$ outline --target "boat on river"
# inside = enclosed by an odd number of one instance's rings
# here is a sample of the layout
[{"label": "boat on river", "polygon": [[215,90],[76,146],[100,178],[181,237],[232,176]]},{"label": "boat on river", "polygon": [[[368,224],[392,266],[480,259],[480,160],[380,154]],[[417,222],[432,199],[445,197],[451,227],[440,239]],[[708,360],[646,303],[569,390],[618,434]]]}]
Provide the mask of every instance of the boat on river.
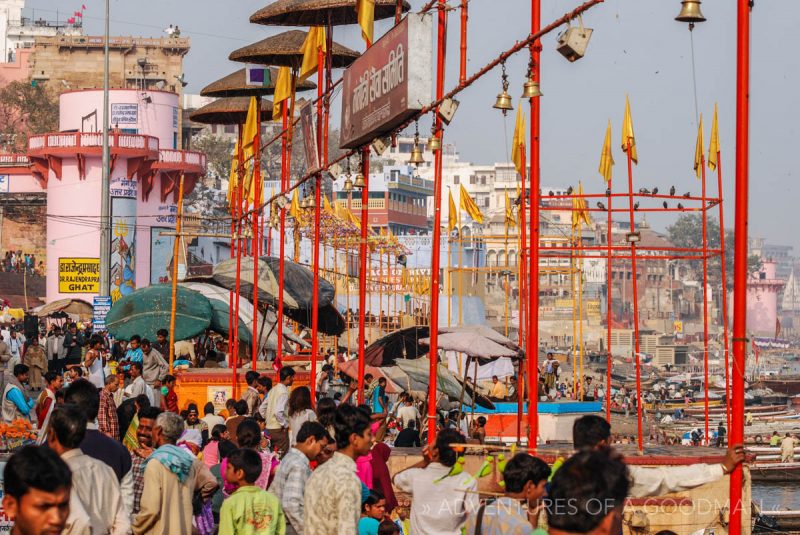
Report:
[{"label": "boat on river", "polygon": [[749,464],[752,481],[757,482],[795,482],[800,480],[800,462],[782,463],[762,463],[758,462]]}]

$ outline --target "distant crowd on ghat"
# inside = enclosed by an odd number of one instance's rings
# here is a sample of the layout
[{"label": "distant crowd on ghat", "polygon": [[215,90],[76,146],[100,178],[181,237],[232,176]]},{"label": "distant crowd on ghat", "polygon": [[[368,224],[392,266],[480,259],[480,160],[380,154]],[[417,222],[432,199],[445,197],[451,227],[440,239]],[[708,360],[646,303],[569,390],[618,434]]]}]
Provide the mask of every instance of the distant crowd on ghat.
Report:
[{"label": "distant crowd on ghat", "polygon": [[[11,534],[210,534],[407,535],[620,533],[625,497],[651,496],[707,484],[732,471],[745,457],[741,446],[729,448],[722,464],[661,468],[628,467],[612,446],[611,426],[602,418],[590,414],[577,420],[573,430],[575,454],[552,467],[530,453],[512,451],[504,464],[497,498],[480,499],[478,477],[464,469],[465,446],[486,439],[485,417],[471,423],[445,403],[438,403],[439,416],[434,444],[423,447],[421,405],[407,392],[388,395],[385,378],[365,376],[364,404],[359,404],[356,380],[332,397],[329,365],[317,376],[317,400],[307,386],[294,386],[295,369],[281,366],[274,381],[258,371],[246,371],[247,389],[217,412],[212,401],[179,408],[175,377],[166,372],[169,341],[163,330],[154,341],[133,336],[124,353],[115,352],[103,335],[83,333],[71,323],[55,352],[36,383],[33,368],[16,357],[3,359],[2,417],[6,441],[33,437],[38,426],[38,444],[16,447],[3,472],[5,516],[14,522]],[[403,453],[421,460],[391,475],[389,457]],[[19,350],[23,356],[42,343],[36,338]],[[8,350],[6,342],[0,342],[0,356]]]}]

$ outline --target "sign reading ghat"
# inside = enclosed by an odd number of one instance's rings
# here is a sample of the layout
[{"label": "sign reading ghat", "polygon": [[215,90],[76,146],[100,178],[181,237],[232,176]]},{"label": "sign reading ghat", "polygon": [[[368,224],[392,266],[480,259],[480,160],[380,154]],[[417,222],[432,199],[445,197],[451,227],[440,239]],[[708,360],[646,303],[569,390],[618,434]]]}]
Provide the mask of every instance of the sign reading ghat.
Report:
[{"label": "sign reading ghat", "polygon": [[356,148],[391,131],[416,112],[431,102],[432,90],[432,14],[409,14],[406,18],[377,41],[345,71],[343,78],[343,104],[340,148]]},{"label": "sign reading ghat", "polygon": [[59,258],[59,293],[99,293],[100,273],[100,258]]}]

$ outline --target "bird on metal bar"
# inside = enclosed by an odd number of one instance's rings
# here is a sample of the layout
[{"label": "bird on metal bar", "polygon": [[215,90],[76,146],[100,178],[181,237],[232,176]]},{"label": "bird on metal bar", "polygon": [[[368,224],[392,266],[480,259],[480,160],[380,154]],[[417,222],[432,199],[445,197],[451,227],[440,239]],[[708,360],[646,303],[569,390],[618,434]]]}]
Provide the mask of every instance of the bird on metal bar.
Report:
[{"label": "bird on metal bar", "polygon": [[637,201],[634,205],[634,210],[638,210],[639,208],[640,203],[638,202]]},{"label": "bird on metal bar", "polygon": [[605,193],[607,197],[611,195],[611,189],[609,188],[607,188]]},{"label": "bird on metal bar", "polygon": [[684,208],[684,207],[680,202],[679,204],[678,202],[677,207],[679,210],[683,210]]},{"label": "bird on metal bar", "polygon": [[664,201],[663,204],[663,208],[666,209],[668,208],[668,204],[667,201]]},{"label": "bird on metal bar", "polygon": [[606,211],[606,206],[601,202],[597,202],[597,207],[601,210]]},{"label": "bird on metal bar", "polygon": [[548,195],[550,196],[554,196],[554,193],[551,189],[549,192],[548,190]]},{"label": "bird on metal bar", "polygon": [[676,189],[674,185],[670,187],[669,194],[672,196],[674,196],[676,192]]},{"label": "bird on metal bar", "polygon": [[573,192],[573,187],[571,186],[569,186],[566,192],[567,195],[571,195]]},{"label": "bird on metal bar", "polygon": [[654,195],[658,194],[658,188],[656,187],[654,187],[651,193],[653,194],[651,195]]},{"label": "bird on metal bar", "polygon": [[691,196],[691,192],[687,192],[683,194],[683,197],[686,198],[690,198]]},{"label": "bird on metal bar", "polygon": [[645,195],[650,194],[650,191],[646,188],[640,188],[639,190],[639,194],[641,194]]}]

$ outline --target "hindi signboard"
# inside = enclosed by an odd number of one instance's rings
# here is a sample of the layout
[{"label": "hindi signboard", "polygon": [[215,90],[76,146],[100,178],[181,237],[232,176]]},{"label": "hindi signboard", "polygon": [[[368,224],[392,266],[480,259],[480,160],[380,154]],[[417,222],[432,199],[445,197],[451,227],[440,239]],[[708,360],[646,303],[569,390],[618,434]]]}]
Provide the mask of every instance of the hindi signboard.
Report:
[{"label": "hindi signboard", "polygon": [[113,103],[111,106],[111,125],[114,126],[122,124],[130,125],[131,124],[135,125],[138,124],[138,104],[134,103]]},{"label": "hindi signboard", "polygon": [[58,260],[59,293],[99,293],[100,271],[100,258],[91,258],[63,257]]},{"label": "hindi signboard", "polygon": [[93,299],[93,317],[92,324],[95,331],[101,330],[105,330],[106,326],[105,321],[106,321],[106,317],[112,306],[112,300],[110,296],[95,296]]},{"label": "hindi signboard", "polygon": [[431,102],[432,92],[432,14],[410,14],[361,55],[343,74],[343,104],[340,147],[349,149],[358,147],[391,131],[415,113]]}]

